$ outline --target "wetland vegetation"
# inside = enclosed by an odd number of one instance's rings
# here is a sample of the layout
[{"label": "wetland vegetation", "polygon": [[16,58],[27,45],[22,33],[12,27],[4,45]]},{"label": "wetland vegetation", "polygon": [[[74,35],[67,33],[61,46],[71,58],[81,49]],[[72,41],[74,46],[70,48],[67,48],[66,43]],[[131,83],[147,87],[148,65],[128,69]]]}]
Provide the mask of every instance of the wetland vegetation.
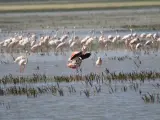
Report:
[{"label": "wetland vegetation", "polygon": [[[69,119],[89,118],[97,120],[100,116],[104,119],[110,119],[112,120],[122,118],[123,120],[136,119],[159,119],[160,87],[159,50],[160,35],[159,30],[160,26],[159,21],[160,16],[159,11],[160,1],[138,0],[134,1],[126,0],[103,0],[97,1],[93,0],[81,1],[77,1],[69,0],[67,4],[66,1],[38,1],[34,0],[34,6],[32,1],[22,2],[8,0],[8,3],[0,2],[0,18],[1,38],[0,47],[1,51],[0,88],[0,119],[4,120],[8,119],[32,119],[34,118],[45,119],[44,116],[49,119]],[[66,66],[69,55],[72,51],[83,49],[88,50],[92,54],[90,59],[86,60],[78,70],[72,70]],[[17,57],[22,56],[27,52],[26,56],[28,62],[23,73],[19,73],[18,64],[14,62]],[[102,66],[96,66],[95,64],[98,57],[102,57]],[[123,115],[125,112],[128,116]],[[34,46],[38,46],[35,50]]]}]

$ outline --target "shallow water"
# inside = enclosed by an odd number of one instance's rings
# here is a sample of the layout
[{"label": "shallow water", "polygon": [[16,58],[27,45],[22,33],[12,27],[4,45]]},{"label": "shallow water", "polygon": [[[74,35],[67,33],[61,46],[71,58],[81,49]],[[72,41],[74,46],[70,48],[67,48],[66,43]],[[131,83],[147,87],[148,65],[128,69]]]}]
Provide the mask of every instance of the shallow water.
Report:
[{"label": "shallow water", "polygon": [[[17,34],[26,36],[29,33],[34,33],[38,36],[36,37],[40,37],[40,35],[55,35],[56,31],[56,29],[52,29],[48,28],[49,29],[39,30],[35,29],[31,29],[24,31],[16,31],[8,32],[4,31],[0,32],[0,36],[1,38],[0,42],[2,40],[8,39],[6,38],[12,37],[16,34],[15,33]],[[104,35],[106,36],[111,35],[115,36],[116,34],[116,30],[118,30],[118,35],[123,36],[128,34],[132,34],[131,33],[129,29],[116,28],[118,29],[107,28],[103,28]],[[83,38],[88,35],[91,35],[91,33],[89,32],[94,29],[87,29],[77,28],[75,30],[75,35],[80,36],[78,37]],[[152,33],[160,33],[160,31],[158,30],[133,30],[133,33],[141,34],[142,33],[147,33],[145,34]],[[100,37],[99,36],[101,35],[100,31],[102,31],[102,28],[96,28],[95,30],[94,28],[95,31],[94,36]],[[64,28],[59,28],[59,31],[57,36],[60,37],[64,34],[62,34]],[[66,31],[70,33],[70,37],[72,35],[71,32],[75,29],[65,28]]]},{"label": "shallow water", "polygon": [[[84,94],[80,95],[79,91],[81,87],[85,88],[82,84],[78,83],[63,83],[59,85],[61,86],[65,86],[72,85],[77,89],[76,93],[68,94],[70,93],[65,92],[65,96],[61,97],[60,96],[46,95],[39,96],[36,98],[28,98],[21,96],[17,97],[19,96],[0,97],[0,101],[4,101],[5,105],[1,106],[0,109],[0,119],[3,120],[11,119],[16,120],[22,120],[20,119],[29,120],[45,120],[56,120],[69,120],[73,119],[94,120],[107,120],[105,119],[114,120],[116,119],[121,120],[129,120],[127,119],[139,120],[143,119],[148,120],[152,119],[153,120],[158,120],[159,118],[159,114],[160,110],[159,108],[159,104],[145,104],[138,93],[132,90],[128,90],[127,92],[121,92],[119,88],[117,93],[109,94],[108,89],[110,89],[106,86],[102,86],[102,91],[98,94],[94,95],[92,94],[88,99]],[[145,82],[141,87],[142,93],[145,92],[143,93],[150,91],[156,91],[151,85],[152,82]],[[118,86],[124,85],[121,83],[117,83],[117,87]],[[129,83],[125,83],[126,85]]]},{"label": "shallow water", "polygon": [[[121,72],[119,71],[127,72],[131,72],[134,70],[138,71],[145,70],[153,70],[160,71],[159,64],[160,57],[158,54],[160,53],[150,53],[150,55],[145,55],[144,56],[143,51],[140,56],[140,61],[141,59],[142,63],[139,67],[139,68],[135,66],[134,60],[138,65],[138,61],[136,57],[140,54],[133,54],[132,52],[124,51],[116,51],[118,52],[111,51],[107,51],[105,52],[100,52],[96,54],[92,51],[92,56],[88,59],[84,60],[81,67],[82,68],[82,72],[83,74],[87,74],[91,72],[97,72],[101,73],[102,72],[107,68],[112,72]],[[76,74],[76,70],[69,69],[67,66],[67,62],[69,57],[71,53],[66,53],[66,56],[62,55],[54,56],[56,55],[50,53],[49,55],[43,56],[36,54],[31,55],[28,57],[28,61],[29,61],[25,69],[25,73],[20,74],[19,69],[19,65],[14,63],[13,62],[12,58],[9,54],[4,56],[6,57],[5,58],[1,58],[1,61],[6,61],[7,59],[8,63],[7,64],[1,63],[0,76],[11,74],[16,75],[31,75],[34,73],[38,73],[45,74],[50,76],[59,75],[65,75]],[[102,66],[98,67],[94,65],[96,61],[98,56],[102,57],[103,62]],[[119,57],[127,56],[128,57],[123,60],[125,61],[112,60],[111,58],[116,57],[114,56]],[[39,70],[36,70],[37,66],[39,66]]]},{"label": "shallow water", "polygon": [[[106,85],[102,85],[102,91],[98,94],[94,95],[93,93],[88,99],[84,94],[80,95],[80,91],[90,87],[85,86],[79,82],[73,82],[71,83],[62,83],[59,85],[64,87],[72,85],[76,88],[76,93],[69,94],[67,91],[64,96],[54,96],[50,94],[41,95],[36,98],[28,98],[25,96],[0,96],[0,102],[4,101],[4,105],[0,104],[0,120],[50,120],[107,120],[155,120],[159,120],[160,114],[159,104],[146,104],[143,102],[139,93],[132,90],[128,90],[127,92],[122,92],[120,91],[109,95],[109,89]],[[159,63],[160,59],[160,53],[151,53],[148,55],[144,55],[143,52],[135,54],[134,53],[123,50],[119,51],[106,51],[100,52],[96,54],[92,52],[92,56],[88,59],[84,60],[82,64],[82,74],[86,74],[92,72],[102,73],[107,67],[111,72],[120,72],[118,71],[128,72],[146,70],[153,70],[160,71]],[[25,72],[22,74],[19,73],[19,66],[13,63],[12,57],[8,54],[2,55],[0,60],[4,61],[8,60],[8,64],[0,63],[0,78],[4,75],[8,75],[10,73],[14,75],[31,75],[34,73],[38,73],[45,74],[50,76],[57,75],[65,75],[76,74],[76,71],[69,69],[66,65],[68,58],[71,53],[66,53],[65,57],[61,55],[56,56],[53,54],[49,54],[49,56],[41,56],[37,54],[31,54],[29,57],[29,62],[26,67]],[[140,88],[142,91],[142,93],[151,92],[159,92],[159,89],[154,89],[151,82],[146,82]],[[127,57],[124,61],[112,60],[108,59],[115,56],[119,57],[126,56],[132,58],[127,60]],[[96,67],[95,62],[98,56],[102,56],[103,63],[101,67]],[[139,55],[142,62],[138,68],[134,63],[134,61],[138,63],[136,56]],[[116,83],[120,87],[124,85],[128,85],[130,83]],[[82,32],[81,36],[85,36],[87,32],[81,31]],[[56,83],[46,83],[48,84],[41,83],[44,85],[54,84]],[[105,34],[115,34],[113,31]],[[120,34],[125,34],[130,32],[120,32]],[[40,70],[36,70],[37,66],[39,66]],[[32,84],[32,86],[38,86],[36,85]],[[96,35],[99,35],[98,31]],[[143,30],[139,33],[144,32]],[[39,86],[42,84],[37,84]]]},{"label": "shallow water", "polygon": [[[128,90],[127,92],[121,92],[121,91],[111,94],[109,94],[108,90],[109,88],[105,86],[102,87],[102,91],[98,94],[94,95],[92,94],[88,99],[84,94],[80,95],[80,90],[83,90],[88,87],[85,86],[80,83],[61,83],[60,86],[67,87],[65,86],[73,85],[76,89],[76,93],[69,94],[68,92],[65,92],[63,97],[59,96],[54,96],[49,94],[39,96],[36,98],[28,98],[25,96],[0,96],[0,101],[4,101],[5,104],[0,106],[0,120],[5,120],[9,119],[16,120],[52,120],[73,120],[77,119],[90,120],[118,120],[139,120],[143,119],[148,120],[158,120],[160,116],[159,115],[160,110],[159,108],[159,104],[145,104],[138,93],[132,90]],[[104,55],[104,53],[100,53],[96,56],[102,56],[103,62],[103,66],[99,68],[95,67],[93,64],[92,58],[85,60],[82,65],[83,73],[96,72],[100,72],[104,71],[106,67],[111,71],[117,71],[132,72],[132,70],[155,70],[159,71],[159,62],[160,56],[155,56],[155,54],[147,55],[143,55],[139,57],[142,62],[139,69],[134,65],[133,60],[127,59],[123,61],[113,60],[108,60],[108,57],[117,56],[123,56],[127,55],[131,57],[135,60],[137,59],[132,56],[136,56],[131,53],[122,51],[120,52],[106,52],[107,56]],[[23,75],[30,75],[34,72],[41,73],[45,73],[49,75],[75,74],[76,72],[66,67],[66,59],[69,55],[68,53],[66,56],[62,56],[54,57],[54,55],[50,56],[29,56],[29,62]],[[19,75],[18,69],[18,65],[12,63],[10,64],[1,64],[0,75],[8,74],[11,73],[15,75]],[[159,89],[154,90],[153,86],[150,85],[152,84],[147,82],[141,86],[142,93],[150,92],[155,91],[159,92]],[[40,68],[40,71],[33,70],[37,64]],[[117,82],[118,87],[128,84],[126,83],[122,84]],[[52,84],[56,84],[54,83],[47,83],[47,85]],[[56,68],[55,65],[59,65]],[[41,83],[45,86],[46,84]],[[37,86],[33,84],[32,86]],[[40,83],[38,86],[41,86]]]},{"label": "shallow water", "polygon": [[19,17],[19,16],[23,17],[21,16],[31,15],[44,16],[48,15],[49,16],[66,15],[73,14],[71,15],[76,14],[90,14],[103,13],[112,14],[117,13],[115,14],[122,13],[129,13],[127,12],[137,13],[135,12],[142,13],[140,12],[145,13],[150,13],[154,12],[152,13],[159,12],[160,10],[160,8],[158,7],[150,7],[148,10],[148,8],[132,9],[124,9],[116,10],[118,9],[114,10],[100,10],[84,11],[76,11],[72,12],[74,11],[70,12],[71,11],[63,12],[42,12],[26,13],[2,13],[1,12],[0,17],[6,16],[4,17],[11,16],[15,16]]},{"label": "shallow water", "polygon": [[[151,51],[150,55],[146,55],[142,54],[145,52],[140,52],[136,54],[134,54],[131,52],[121,49],[123,50],[111,50],[100,52],[96,55],[93,51],[91,57],[83,62],[82,67],[83,73],[96,72],[101,72],[105,70],[105,68],[109,68],[112,71],[116,71],[131,72],[134,70],[155,70],[159,70],[158,61],[159,63],[159,52],[157,53],[152,53]],[[55,56],[52,52],[48,55],[43,56],[36,54],[32,54],[28,57],[29,61],[26,68],[24,73],[20,75],[30,75],[34,73],[44,73],[51,76],[56,75],[62,75],[75,74],[75,70],[68,69],[66,65],[71,52],[68,53],[65,54],[67,55],[61,55]],[[4,75],[8,75],[10,73],[14,75],[19,75],[19,69],[18,65],[13,63],[13,59],[10,54],[1,54],[0,60],[2,61],[0,65],[1,66],[0,73],[0,77]],[[143,62],[143,63],[138,69],[135,65],[133,60],[136,60],[136,57],[132,60],[127,59],[124,61],[119,62],[118,60],[108,60],[108,57],[114,57],[114,56],[118,57],[127,56],[132,57],[136,56],[140,56],[140,58]],[[38,37],[42,34],[48,34],[46,35],[55,34],[51,32],[53,31],[48,29],[48,30],[41,31],[35,30],[24,31],[24,35],[26,31],[27,32],[32,32],[36,33]],[[83,29],[76,29],[76,35],[77,35],[81,38],[85,37],[89,32],[91,30]],[[103,65],[99,68],[98,69],[95,65],[95,61],[96,61],[98,56],[102,57],[103,59]],[[9,37],[14,35],[14,31],[13,33],[3,33],[3,31],[0,35],[1,35],[1,40],[2,40]],[[105,29],[104,28],[104,33],[106,36],[109,35],[116,35],[116,31],[109,31]],[[159,31],[132,31],[138,34],[144,33],[142,32],[149,33],[159,33]],[[130,31],[118,31],[119,36],[123,36],[127,34],[130,34]],[[99,37],[100,35],[100,28],[98,31],[96,28],[95,35],[95,36]],[[14,54],[14,58],[20,55],[22,55],[22,53],[18,54]],[[4,61],[8,61],[8,64],[4,64],[3,60]],[[37,66],[39,66],[40,70],[36,70]],[[67,31],[71,31],[71,29],[66,29]],[[61,32],[58,34],[61,35]],[[60,29],[60,31],[62,30],[64,29]]]}]

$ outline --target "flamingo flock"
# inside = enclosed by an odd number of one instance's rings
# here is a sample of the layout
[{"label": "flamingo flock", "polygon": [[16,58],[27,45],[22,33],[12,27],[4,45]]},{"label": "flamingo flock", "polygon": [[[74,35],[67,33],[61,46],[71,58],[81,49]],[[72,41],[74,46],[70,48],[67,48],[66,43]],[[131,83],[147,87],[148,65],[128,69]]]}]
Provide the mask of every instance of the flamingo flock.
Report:
[{"label": "flamingo flock", "polygon": [[[0,48],[2,53],[22,53],[26,52],[26,56],[20,56],[16,58],[14,62],[19,64],[20,66],[20,72],[23,72],[26,64],[27,64],[28,60],[27,55],[31,53],[43,53],[41,52],[47,53],[51,52],[65,54],[66,51],[90,51],[88,52],[94,51],[94,47],[96,46],[96,51],[101,50],[107,50],[110,48],[117,48],[120,46],[124,46],[124,49],[135,51],[147,50],[154,49],[158,50],[160,41],[160,37],[158,33],[143,33],[139,34],[135,32],[133,34],[133,30],[131,28],[130,31],[132,33],[123,36],[119,35],[117,30],[115,35],[110,35],[106,36],[104,33],[104,30],[100,31],[95,31],[95,29],[91,30],[86,36],[82,38],[83,37],[78,36],[74,27],[73,31],[72,32],[68,32],[65,28],[60,36],[59,33],[60,32],[57,28],[54,35],[43,35],[39,36],[34,33],[29,33],[26,35],[22,33],[21,35],[15,34],[15,35],[4,40],[0,42]],[[95,62],[97,66],[101,66],[102,62],[101,56],[97,58],[99,59]],[[95,34],[96,32],[100,32],[100,36],[96,36]]]},{"label": "flamingo flock", "polygon": [[105,50],[106,47],[108,49],[112,47],[116,48],[115,49],[121,45],[122,46],[126,46],[123,48],[130,50],[143,50],[141,49],[147,50],[152,48],[156,48],[158,49],[160,41],[160,36],[156,33],[143,33],[141,34],[133,33],[131,28],[131,33],[123,36],[119,35],[117,31],[116,30],[116,35],[111,35],[105,36],[104,31],[100,31],[100,36],[96,36],[95,34],[95,30],[94,29],[90,31],[88,35],[87,35],[83,38],[77,35],[76,34],[75,29],[71,32],[69,32],[65,31],[61,36],[57,34],[59,32],[57,29],[54,35],[41,35],[40,37],[34,33],[32,33],[25,35],[17,35],[17,34],[4,40],[0,42],[0,46],[1,52],[5,52],[10,53],[14,52],[18,53],[27,51],[30,52],[34,53],[45,52],[50,53],[48,52],[62,53],[62,54],[67,51],[73,51],[77,50],[86,49],[91,52],[96,44],[98,50]]}]

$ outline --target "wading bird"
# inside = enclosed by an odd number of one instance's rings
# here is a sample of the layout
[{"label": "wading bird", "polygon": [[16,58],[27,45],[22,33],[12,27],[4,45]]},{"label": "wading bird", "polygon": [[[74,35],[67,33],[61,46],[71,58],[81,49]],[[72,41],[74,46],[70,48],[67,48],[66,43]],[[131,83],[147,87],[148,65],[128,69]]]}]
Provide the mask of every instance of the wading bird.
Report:
[{"label": "wading bird", "polygon": [[28,51],[26,51],[26,55],[24,56],[20,56],[16,58],[14,62],[19,64],[20,68],[20,71],[21,73],[24,72],[25,67],[28,62],[28,58],[27,57]]},{"label": "wading bird", "polygon": [[100,66],[102,65],[102,61],[101,57],[98,57],[98,61],[97,59],[96,64],[98,66]]},{"label": "wading bird", "polygon": [[84,53],[81,51],[76,51],[72,53],[71,57],[70,57],[67,65],[68,67],[73,69],[77,69],[81,66],[82,60],[89,58],[91,55],[92,54],[88,52]]}]

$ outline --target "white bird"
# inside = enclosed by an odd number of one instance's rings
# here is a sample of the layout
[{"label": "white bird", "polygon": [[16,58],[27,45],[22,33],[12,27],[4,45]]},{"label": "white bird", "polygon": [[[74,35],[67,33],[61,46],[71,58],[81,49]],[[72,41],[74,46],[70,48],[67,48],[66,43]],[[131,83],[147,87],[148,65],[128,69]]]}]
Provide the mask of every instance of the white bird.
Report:
[{"label": "white bird", "polygon": [[66,43],[64,42],[62,42],[59,44],[58,45],[56,48],[56,50],[61,49],[65,46]]},{"label": "white bird", "polygon": [[140,38],[145,38],[147,34],[146,33],[142,33],[141,35],[140,33]]},{"label": "white bird", "polygon": [[98,61],[97,59],[96,64],[98,66],[100,66],[102,65],[102,61],[101,57],[98,57]]},{"label": "white bird", "polygon": [[122,40],[126,40],[131,38],[131,34],[129,34],[124,36],[123,35]]},{"label": "white bird", "polygon": [[70,45],[70,48],[73,49],[71,50],[76,49],[76,42],[72,42]]},{"label": "white bird", "polygon": [[142,46],[142,44],[141,43],[137,43],[136,46],[136,50],[140,49]]},{"label": "white bird", "polygon": [[36,44],[32,46],[31,49],[32,52],[36,52],[41,46],[42,45]]},{"label": "white bird", "polygon": [[68,37],[69,34],[70,33],[63,35],[60,40],[61,42],[65,42],[65,40],[67,40],[69,36]]},{"label": "white bird", "polygon": [[131,40],[129,44],[134,45],[132,44],[137,44],[139,41],[140,43],[139,38],[135,38]]},{"label": "white bird", "polygon": [[28,60],[27,55],[28,51],[26,51],[26,55],[24,56],[20,56],[16,58],[14,62],[15,62],[16,64],[17,62],[20,67],[20,72],[24,72],[25,67],[28,62]]},{"label": "white bird", "polygon": [[16,58],[14,62],[17,63],[19,63],[20,60],[25,59],[25,56],[20,56]]},{"label": "white bird", "polygon": [[147,41],[146,42],[144,46],[150,46],[153,42],[154,41],[149,40]]},{"label": "white bird", "polygon": [[85,38],[81,40],[81,44],[87,43],[86,42],[90,37],[91,36],[86,36]]},{"label": "white bird", "polygon": [[114,38],[112,35],[108,35],[108,39],[111,40]]},{"label": "white bird", "polygon": [[148,33],[146,36],[146,38],[152,38],[153,36],[153,34],[152,33]]},{"label": "white bird", "polygon": [[28,58],[24,59],[21,59],[18,64],[19,64],[20,68],[20,72],[24,72],[25,67],[28,62]]}]

